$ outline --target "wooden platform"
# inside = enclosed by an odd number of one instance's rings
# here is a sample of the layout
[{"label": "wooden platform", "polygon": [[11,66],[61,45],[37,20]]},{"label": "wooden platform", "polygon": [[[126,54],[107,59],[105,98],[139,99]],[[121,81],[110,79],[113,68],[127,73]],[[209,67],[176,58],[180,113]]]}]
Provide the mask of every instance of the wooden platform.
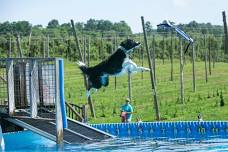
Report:
[{"label": "wooden platform", "polygon": [[[64,143],[81,143],[97,141],[114,137],[114,136],[99,130],[88,125],[80,122],[69,119],[68,120],[68,128],[63,130],[63,137]],[[56,127],[55,120],[53,119],[41,118],[42,117],[36,118],[30,118],[27,113],[23,112],[18,112],[20,113],[16,113],[15,117],[9,117],[5,118],[6,120],[19,126],[25,128],[43,136],[51,140],[56,141]]]}]

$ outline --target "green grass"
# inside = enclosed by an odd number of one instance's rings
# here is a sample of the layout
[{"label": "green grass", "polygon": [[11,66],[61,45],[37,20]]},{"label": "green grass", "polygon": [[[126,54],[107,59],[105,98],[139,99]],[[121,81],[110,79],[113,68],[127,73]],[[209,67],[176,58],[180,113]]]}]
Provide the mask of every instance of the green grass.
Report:
[{"label": "green grass", "polygon": [[[205,78],[204,62],[196,62],[196,92],[192,92],[192,65],[188,60],[184,67],[184,83],[185,101],[182,105],[179,100],[180,85],[179,80],[179,61],[175,59],[174,68],[174,81],[170,81],[170,64],[168,60],[166,60],[164,66],[159,59],[156,63],[157,91],[160,113],[162,120],[166,121],[189,120],[197,120],[197,114],[201,112],[204,120],[228,120],[228,78],[228,64],[219,62],[215,64],[215,68],[212,67],[212,75],[208,75],[208,83],[206,83]],[[96,119],[92,118],[88,108],[89,120],[90,123],[120,122],[119,112],[120,108],[128,94],[128,82],[127,75],[117,77],[117,90],[114,86],[114,77],[110,77],[110,82],[108,87],[103,88],[92,94],[92,98],[96,113]],[[137,116],[141,117],[143,121],[155,121],[155,113],[149,72],[143,74],[143,80],[141,73],[134,74],[132,77],[132,90],[133,100],[132,105],[134,108],[133,121],[135,121]],[[76,65],[76,63],[65,61],[65,97],[68,102],[79,104],[86,104],[87,102],[85,95],[85,90],[83,77]],[[225,103],[226,106],[220,107],[220,95],[222,91]],[[91,64],[96,64],[96,61]],[[138,62],[138,59],[134,60]],[[143,66],[147,67],[149,66],[145,65]]]}]

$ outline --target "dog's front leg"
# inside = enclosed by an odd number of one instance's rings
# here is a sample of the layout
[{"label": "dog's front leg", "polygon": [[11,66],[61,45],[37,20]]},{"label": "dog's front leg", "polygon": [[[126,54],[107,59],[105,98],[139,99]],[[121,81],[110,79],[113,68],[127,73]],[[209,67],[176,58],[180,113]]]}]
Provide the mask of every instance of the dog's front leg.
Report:
[{"label": "dog's front leg", "polygon": [[150,69],[149,68],[139,67],[135,64],[137,63],[135,63],[131,60],[130,59],[126,61],[125,60],[124,67],[126,70],[127,71],[132,72],[130,73],[137,72],[150,71]]}]

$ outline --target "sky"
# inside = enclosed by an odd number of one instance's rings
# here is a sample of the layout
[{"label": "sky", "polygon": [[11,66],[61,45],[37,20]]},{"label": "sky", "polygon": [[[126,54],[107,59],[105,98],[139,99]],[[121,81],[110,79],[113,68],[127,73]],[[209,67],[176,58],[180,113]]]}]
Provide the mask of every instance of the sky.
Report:
[{"label": "sky", "polygon": [[85,22],[91,18],[96,19],[105,19],[109,20],[113,22],[118,22],[122,20],[126,21],[131,28],[133,33],[142,32],[141,20],[140,17],[143,16],[145,21],[151,21],[153,28],[156,28],[156,25],[167,19],[176,23],[176,24],[183,23],[188,23],[194,20],[200,23],[205,23],[209,22],[215,25],[223,25],[222,16],[222,11],[226,10],[226,16],[228,13],[228,0],[0,0],[0,23],[7,21],[20,21],[25,20],[29,22],[34,25],[40,24],[47,27],[48,22],[53,19],[57,19],[60,24],[70,22],[70,19],[72,19],[76,22]]}]

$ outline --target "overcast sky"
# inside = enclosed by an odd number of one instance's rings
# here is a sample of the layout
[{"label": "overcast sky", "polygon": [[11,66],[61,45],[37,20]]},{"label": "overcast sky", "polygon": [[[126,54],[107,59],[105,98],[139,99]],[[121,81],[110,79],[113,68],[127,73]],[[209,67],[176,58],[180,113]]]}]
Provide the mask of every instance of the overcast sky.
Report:
[{"label": "overcast sky", "polygon": [[126,21],[131,27],[134,33],[142,31],[141,24],[140,16],[144,16],[145,20],[150,21],[154,27],[158,24],[165,19],[173,21],[176,23],[188,23],[193,20],[202,23],[202,22],[206,23],[209,22],[213,24],[219,25],[223,25],[222,18],[222,11],[225,10],[228,15],[228,0],[0,0],[0,22],[25,20],[28,21],[34,25],[39,24],[46,26],[48,22],[52,19],[57,19],[60,24],[70,22],[70,19],[74,19],[75,22],[86,22],[89,18],[100,19],[107,19],[113,22],[118,22],[122,20]]}]

